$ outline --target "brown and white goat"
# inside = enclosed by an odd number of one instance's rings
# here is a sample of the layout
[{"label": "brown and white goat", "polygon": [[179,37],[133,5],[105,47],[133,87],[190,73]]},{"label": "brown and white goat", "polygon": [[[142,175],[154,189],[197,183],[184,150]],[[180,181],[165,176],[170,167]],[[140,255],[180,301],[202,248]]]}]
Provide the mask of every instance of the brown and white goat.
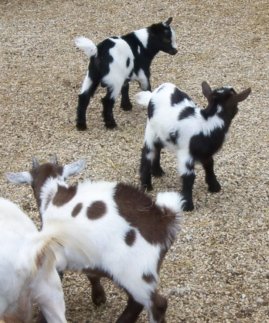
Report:
[{"label": "brown and white goat", "polygon": [[167,306],[167,299],[157,293],[157,289],[160,267],[166,253],[173,242],[179,227],[178,221],[182,203],[180,195],[174,192],[166,192],[157,194],[156,203],[144,193],[130,185],[121,183],[100,181],[96,182],[86,181],[73,186],[68,186],[64,180],[70,176],[79,172],[84,166],[84,162],[80,160],[74,163],[61,167],[56,161],[39,165],[36,159],[30,172],[12,173],[7,174],[8,179],[14,183],[27,183],[31,185],[40,210],[44,228],[48,219],[53,218],[65,218],[69,221],[73,221],[73,229],[80,238],[81,243],[80,247],[88,257],[81,257],[81,254],[76,252],[76,248],[65,247],[59,269],[83,270],[94,284],[93,289],[94,298],[99,298],[99,302],[105,300],[105,294],[99,279],[103,276],[108,277],[125,290],[128,296],[128,302],[125,309],[118,319],[118,323],[128,323],[135,322],[144,307],[148,312],[150,323],[161,323],[165,321],[165,314]]}]

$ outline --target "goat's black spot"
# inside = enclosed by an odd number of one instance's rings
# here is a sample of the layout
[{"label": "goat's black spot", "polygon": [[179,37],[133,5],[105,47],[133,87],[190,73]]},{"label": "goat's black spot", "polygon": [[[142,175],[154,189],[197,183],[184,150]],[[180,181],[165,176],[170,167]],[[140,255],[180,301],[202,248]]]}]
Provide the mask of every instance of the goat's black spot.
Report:
[{"label": "goat's black spot", "polygon": [[195,113],[195,109],[192,107],[187,107],[183,109],[180,113],[178,117],[178,120],[181,120],[189,117],[194,115]]},{"label": "goat's black spot", "polygon": [[218,151],[221,147],[224,141],[225,135],[225,131],[221,128],[217,128],[219,129],[215,129],[208,135],[204,135],[202,132],[196,135],[191,138],[189,147],[191,155],[192,155],[194,159],[199,160],[204,160],[210,157]]},{"label": "goat's black spot", "polygon": [[136,233],[134,229],[132,229],[128,231],[125,236],[125,242],[128,246],[132,246],[134,244],[136,237]]},{"label": "goat's black spot", "polygon": [[190,100],[189,96],[185,93],[181,91],[177,88],[175,88],[175,89],[171,96],[171,104],[172,106],[178,104],[185,99],[186,99]]},{"label": "goat's black spot", "polygon": [[149,119],[153,117],[154,111],[154,105],[152,101],[150,101],[148,107],[148,117]]},{"label": "goat's black spot", "polygon": [[126,63],[126,67],[129,67],[130,63],[130,58],[128,56]]},{"label": "goat's black spot", "polygon": [[169,137],[167,138],[167,142],[173,142],[171,143],[176,144],[179,136],[179,133],[177,129],[176,131],[169,133]]}]

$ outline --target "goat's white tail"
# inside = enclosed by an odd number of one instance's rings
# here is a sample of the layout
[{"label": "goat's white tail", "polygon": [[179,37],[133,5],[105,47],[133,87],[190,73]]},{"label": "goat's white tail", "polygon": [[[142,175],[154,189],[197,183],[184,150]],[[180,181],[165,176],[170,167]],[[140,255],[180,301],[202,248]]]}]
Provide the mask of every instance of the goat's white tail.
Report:
[{"label": "goat's white tail", "polygon": [[169,209],[173,212],[177,214],[179,214],[182,212],[183,208],[184,200],[180,194],[176,192],[161,192],[157,194],[156,200],[156,204],[161,207],[164,207]]},{"label": "goat's white tail", "polygon": [[[165,212],[164,212],[166,220],[167,228],[167,238],[164,245],[166,250],[168,250],[175,239],[177,234],[180,229],[181,217],[181,213],[183,209],[184,200],[183,198],[179,193],[175,192],[162,192],[157,194],[156,201],[156,205],[164,209]],[[165,209],[171,211],[169,212],[165,211]]]},{"label": "goat's white tail", "polygon": [[81,36],[75,38],[75,45],[84,52],[87,56],[89,58],[97,54],[97,48],[95,44],[89,39],[85,37]]},{"label": "goat's white tail", "polygon": [[138,93],[137,93],[134,98],[135,98],[135,101],[139,104],[143,106],[146,106],[147,107],[151,98],[152,94],[152,92],[148,91],[142,91]]}]

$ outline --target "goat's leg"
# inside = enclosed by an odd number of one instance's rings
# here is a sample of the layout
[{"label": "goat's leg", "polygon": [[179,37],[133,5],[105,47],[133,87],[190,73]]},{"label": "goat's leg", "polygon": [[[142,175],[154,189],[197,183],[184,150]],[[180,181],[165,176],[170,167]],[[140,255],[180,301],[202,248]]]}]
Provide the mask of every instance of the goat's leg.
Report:
[{"label": "goat's leg", "polygon": [[166,298],[156,292],[152,294],[151,298],[152,304],[150,309],[149,310],[149,316],[150,322],[159,323],[164,323],[166,322],[165,317],[165,315],[167,308],[168,303]]},{"label": "goat's leg", "polygon": [[195,179],[194,167],[194,163],[190,155],[186,152],[179,151],[177,155],[178,159],[178,169],[181,176],[182,184],[182,194],[185,201],[183,208],[184,211],[192,211],[194,208],[192,194],[193,186]]},{"label": "goat's leg", "polygon": [[105,97],[103,99],[102,97],[103,111],[103,117],[106,128],[112,129],[116,127],[117,125],[114,118],[113,113],[113,109],[116,97],[115,95],[110,88],[107,88],[107,93]]},{"label": "goat's leg", "polygon": [[208,190],[211,192],[218,192],[221,190],[221,186],[218,181],[214,172],[214,162],[213,157],[211,157],[207,159],[202,161],[202,165],[204,169],[205,173],[205,180],[208,186]]},{"label": "goat's leg", "polygon": [[154,148],[155,146],[155,152],[154,157],[152,161],[151,171],[152,175],[156,177],[160,177],[164,175],[164,172],[160,164],[160,160],[161,150],[163,147],[163,145],[159,143],[155,143]]},{"label": "goat's leg", "polygon": [[106,302],[106,297],[104,289],[102,285],[101,286],[100,278],[96,276],[86,273],[86,275],[91,284],[91,295],[93,303],[97,306],[99,306],[104,303]]},{"label": "goat's leg", "polygon": [[81,92],[78,97],[77,115],[76,124],[77,129],[82,131],[87,129],[86,118],[86,113],[88,105],[89,105],[90,99],[94,94],[99,84],[99,81],[94,81],[89,77],[88,73],[87,73],[82,86]]},{"label": "goat's leg", "polygon": [[140,164],[140,181],[142,190],[145,190],[150,191],[154,188],[152,186],[151,175],[151,160],[150,158],[153,153],[146,143],[145,143],[142,149]]},{"label": "goat's leg", "polygon": [[127,305],[123,312],[117,320],[116,323],[132,323],[136,322],[139,316],[143,309],[143,305],[135,301],[132,296],[129,295]]},{"label": "goat's leg", "polygon": [[121,107],[124,111],[128,111],[132,110],[132,104],[129,97],[129,82],[126,82],[123,86],[121,90],[121,96],[122,94],[121,101]]}]

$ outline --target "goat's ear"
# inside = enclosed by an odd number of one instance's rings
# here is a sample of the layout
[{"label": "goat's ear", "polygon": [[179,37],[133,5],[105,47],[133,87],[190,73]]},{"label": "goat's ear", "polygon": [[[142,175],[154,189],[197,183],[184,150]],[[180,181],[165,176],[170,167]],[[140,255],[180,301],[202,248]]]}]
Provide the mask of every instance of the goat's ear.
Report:
[{"label": "goat's ear", "polygon": [[169,17],[171,18],[168,18],[168,20],[164,22],[164,25],[169,26],[171,23],[173,19],[173,17]]},{"label": "goat's ear", "polygon": [[86,161],[81,159],[82,160],[79,160],[70,164],[65,165],[63,168],[63,174],[64,178],[68,178],[69,177],[77,174],[84,169],[86,165]]},{"label": "goat's ear", "polygon": [[33,180],[31,174],[28,172],[22,172],[14,173],[8,172],[10,173],[6,173],[6,177],[9,182],[16,184],[31,184]]},{"label": "goat's ear", "polygon": [[35,169],[39,167],[39,163],[36,157],[33,157],[32,160],[32,168]]},{"label": "goat's ear", "polygon": [[204,96],[205,96],[208,100],[211,94],[212,94],[212,90],[208,83],[205,81],[203,81],[202,84],[202,92]]},{"label": "goat's ear", "polygon": [[57,156],[55,153],[50,159],[50,162],[55,165],[58,165],[58,161]]},{"label": "goat's ear", "polygon": [[248,97],[251,92],[251,88],[249,88],[237,94],[236,95],[236,101],[239,102],[243,101]]}]

